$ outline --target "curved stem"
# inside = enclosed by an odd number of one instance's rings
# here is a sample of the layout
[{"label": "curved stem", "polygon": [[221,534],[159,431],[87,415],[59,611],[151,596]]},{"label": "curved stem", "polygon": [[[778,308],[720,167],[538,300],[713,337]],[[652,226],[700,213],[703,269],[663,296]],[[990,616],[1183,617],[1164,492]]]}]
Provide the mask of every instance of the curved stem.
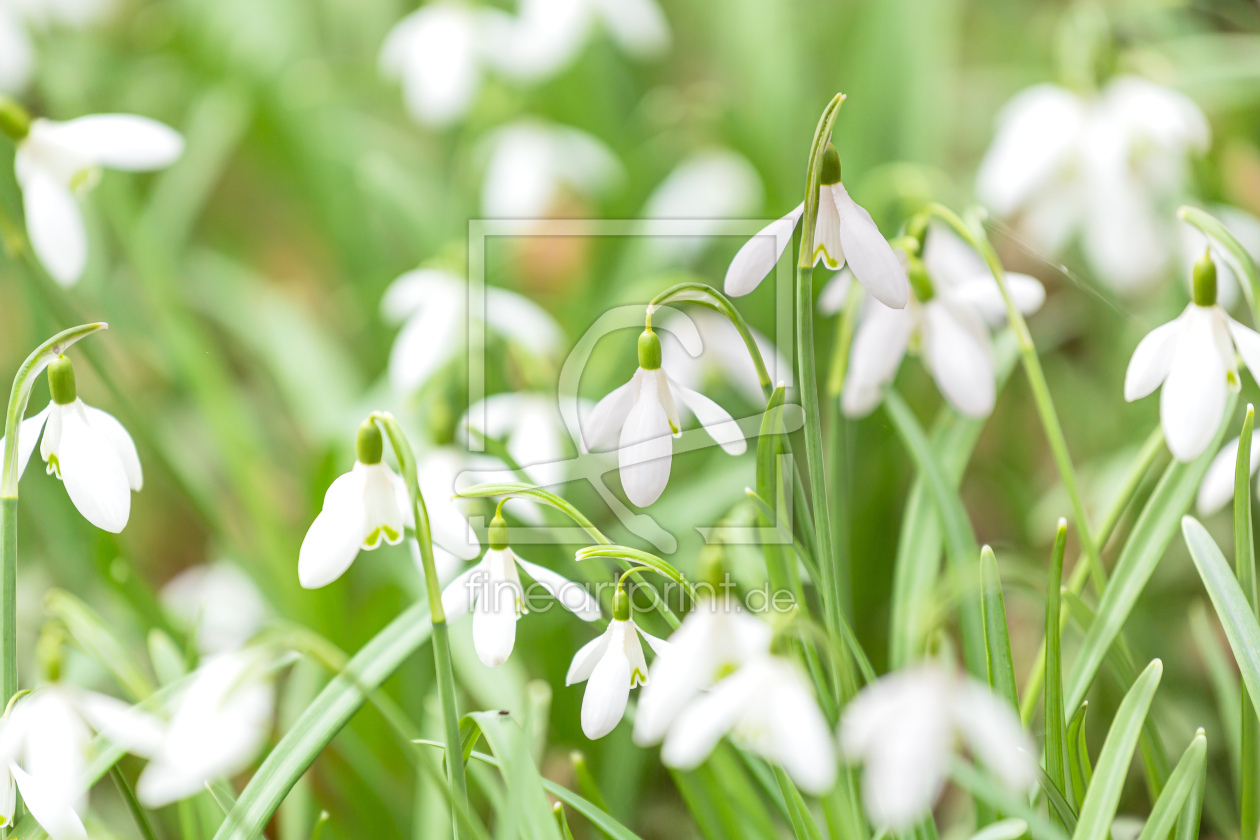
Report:
[{"label": "curved stem", "polygon": [[1224,256],[1239,279],[1239,284],[1252,312],[1254,324],[1260,325],[1260,274],[1250,254],[1224,225],[1214,217],[1200,209],[1189,206],[1181,206],[1177,212],[1178,218],[1198,228],[1211,240],[1215,240],[1221,246]]},{"label": "curved stem", "polygon": [[728,319],[740,334],[756,369],[760,384],[767,394],[774,384],[771,378],[759,348],[744,318],[727,297],[709,285],[698,282],[682,282],[670,287],[660,293],[649,302],[647,316],[649,320],[656,309],[674,302],[687,302],[699,304],[719,313]]}]

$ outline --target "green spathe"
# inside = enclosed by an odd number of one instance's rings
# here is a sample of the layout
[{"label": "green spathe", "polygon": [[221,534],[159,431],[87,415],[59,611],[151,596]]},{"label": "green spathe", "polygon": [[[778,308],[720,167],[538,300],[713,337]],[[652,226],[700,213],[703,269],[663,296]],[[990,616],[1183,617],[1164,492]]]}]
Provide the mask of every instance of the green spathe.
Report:
[{"label": "green spathe", "polygon": [[380,428],[373,419],[369,418],[363,422],[359,428],[356,439],[356,456],[358,461],[365,465],[371,465],[379,463],[382,459],[383,453],[383,438]]},{"label": "green spathe", "polygon": [[1205,251],[1203,255],[1195,264],[1193,270],[1193,297],[1195,305],[1204,306],[1214,306],[1217,301],[1217,273],[1215,264],[1209,251]]},{"label": "green spathe", "polygon": [[656,370],[661,367],[662,353],[660,339],[650,327],[642,332],[638,340],[638,353],[639,367],[645,370]]},{"label": "green spathe", "polygon": [[68,405],[76,401],[77,395],[76,379],[72,362],[65,355],[59,355],[48,365],[48,379],[52,401],[59,405]]}]

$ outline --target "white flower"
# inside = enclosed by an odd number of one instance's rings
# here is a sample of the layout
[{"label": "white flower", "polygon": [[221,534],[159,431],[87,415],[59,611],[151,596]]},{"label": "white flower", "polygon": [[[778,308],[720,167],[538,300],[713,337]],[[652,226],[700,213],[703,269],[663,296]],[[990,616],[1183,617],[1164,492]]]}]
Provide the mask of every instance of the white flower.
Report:
[{"label": "white flower", "polygon": [[1194,460],[1208,447],[1223,418],[1227,391],[1239,385],[1235,348],[1251,371],[1260,370],[1260,334],[1230,318],[1224,309],[1212,302],[1214,295],[1204,299],[1206,306],[1191,302],[1180,316],[1148,333],[1136,347],[1126,373],[1124,399],[1131,401],[1145,397],[1163,385],[1160,406],[1161,422],[1169,449],[1177,460],[1187,462]]},{"label": "white flower", "polygon": [[[438,371],[450,362],[462,347],[468,319],[474,315],[467,310],[468,287],[465,282],[447,272],[435,269],[419,269],[402,274],[386,291],[381,306],[382,317],[387,323],[403,325],[390,353],[389,372],[392,387],[400,394],[412,394],[419,389]],[[547,311],[521,295],[499,288],[486,286],[484,319],[489,328],[536,357],[548,358],[557,355],[563,342],[563,331]]]},{"label": "white flower", "polygon": [[[480,469],[503,466],[499,460],[483,456],[475,456],[452,447],[439,447],[419,455],[418,482],[424,499],[434,541],[433,546],[439,579],[446,580],[466,561],[476,558],[481,552],[480,542],[466,518],[476,501],[455,498],[455,494],[466,485],[460,479],[466,469]],[[522,509],[537,510],[533,503],[515,502]],[[506,475],[498,481],[514,481]]]},{"label": "white flower", "polygon": [[709,148],[694,153],[677,165],[650,195],[641,214],[645,231],[668,230],[652,220],[690,220],[694,236],[650,236],[649,247],[657,259],[668,262],[683,262],[695,258],[710,237],[718,231],[722,219],[745,218],[760,206],[764,194],[760,177],[750,162],[740,154],[725,148]]},{"label": "white flower", "polygon": [[82,515],[97,528],[114,533],[121,532],[129,518],[132,491],[139,491],[143,484],[143,473],[134,443],[123,425],[110,414],[87,405],[75,395],[73,375],[69,361],[61,356],[49,366],[50,384],[57,371],[69,371],[68,390],[60,391],[61,386],[53,385],[65,403],[52,402],[42,411],[22,421],[18,435],[18,473],[24,471],[42,431],[41,457],[47,464],[47,472],[61,479],[71,500]]},{"label": "white flower", "polygon": [[93,729],[121,747],[132,751],[151,743],[160,731],[160,720],[115,698],[54,682],[18,700],[0,727],[0,799],[3,803],[3,826],[12,822],[14,802],[13,791],[14,780],[28,809],[53,840],[86,840],[87,836],[79,815],[87,806],[87,770]]},{"label": "white flower", "polygon": [[489,668],[505,663],[514,648],[516,622],[526,610],[518,566],[563,606],[585,621],[596,621],[600,616],[599,604],[584,587],[551,570],[520,558],[506,543],[496,546],[495,528],[505,528],[502,518],[496,517],[491,523],[491,547],[480,562],[454,579],[442,592],[442,602],[447,621],[452,623],[472,609],[473,615],[472,633],[474,646],[480,660]]},{"label": "white flower", "polygon": [[198,651],[204,655],[240,648],[257,633],[269,617],[270,609],[251,579],[235,564],[225,561],[197,565],[180,572],[160,590],[160,601],[168,616],[186,630],[190,630]]},{"label": "white flower", "polygon": [[[1240,438],[1235,438],[1224,446],[1210,464],[1198,491],[1196,506],[1201,516],[1208,516],[1217,512],[1233,501],[1235,490],[1235,472]],[[1249,474],[1254,477],[1260,467],[1260,429],[1253,432],[1249,461]]]},{"label": "white flower", "polygon": [[604,143],[587,133],[570,127],[550,124],[535,120],[522,120],[497,129],[486,142],[490,150],[489,161],[483,184],[481,201],[483,212],[490,218],[523,219],[544,217],[553,208],[564,189],[586,196],[596,195],[606,189],[621,176],[621,165]]},{"label": "white flower", "polygon": [[[588,450],[607,447],[617,440],[620,476],[627,496],[636,506],[644,507],[658,500],[668,482],[673,451],[671,436],[680,435],[680,419],[674,396],[694,413],[705,430],[730,455],[740,455],[746,450],[746,443],[741,430],[729,413],[715,402],[671,379],[661,366],[661,342],[651,330],[645,330],[640,339],[640,366],[629,382],[612,391],[597,403],[587,420],[585,436]],[[654,350],[645,351],[645,344],[654,345]]]},{"label": "white flower", "polygon": [[146,808],[157,808],[202,792],[207,781],[236,775],[247,768],[265,744],[271,728],[275,697],[267,663],[256,649],[217,654],[204,660],[175,701],[170,719],[156,741],[130,750],[151,759],[135,785],[138,799]]},{"label": "white flower", "polygon": [[[867,301],[855,336],[841,401],[846,416],[864,417],[882,401],[882,387],[892,381],[907,349],[916,346],[942,394],[961,413],[974,417],[985,417],[992,411],[996,395],[995,374],[990,329],[1006,322],[1007,313],[1000,289],[981,258],[960,239],[942,227],[931,226],[927,235],[921,265],[910,270],[926,272],[912,284],[912,295],[903,309],[892,309],[877,300]],[[1044,301],[1044,289],[1036,279],[1022,274],[1007,274],[1007,283],[1016,306],[1026,314],[1037,310]],[[840,293],[851,279],[842,271],[824,288],[819,305],[836,305],[845,297]],[[918,296],[929,296],[925,303]]]},{"label": "white flower", "polygon": [[[696,391],[713,378],[724,378],[732,385],[753,405],[765,405],[765,395],[754,364],[741,336],[728,319],[712,311],[698,307],[688,315],[672,314],[661,320],[662,367],[668,369],[673,379]],[[792,383],[792,370],[773,343],[759,331],[749,328],[773,382]],[[692,355],[676,334],[687,328],[680,323],[685,319],[690,319],[700,339],[699,355]]]},{"label": "white flower", "polygon": [[[1218,301],[1225,310],[1231,310],[1240,296],[1239,281],[1234,269],[1235,262],[1232,255],[1203,234],[1201,230],[1187,222],[1179,225],[1182,264],[1188,281],[1192,284],[1192,267],[1208,248],[1217,267],[1218,277]],[[1250,213],[1228,205],[1214,205],[1208,209],[1238,240],[1254,261],[1260,260],[1260,219]]]},{"label": "white flower", "polygon": [[587,680],[581,711],[582,730],[589,739],[596,740],[610,733],[624,716],[630,689],[650,682],[640,639],[641,635],[658,656],[668,650],[670,644],[641,630],[631,618],[611,620],[603,634],[580,648],[574,656],[566,677],[566,686]]},{"label": "white flower", "polygon": [[690,704],[678,715],[665,738],[660,758],[667,766],[682,770],[696,769],[712,752],[722,737],[729,733],[737,744],[781,766],[804,794],[821,795],[833,788],[837,770],[833,737],[806,680],[795,663],[766,653],[752,659]]},{"label": "white flower", "polygon": [[382,47],[379,62],[380,73],[387,78],[399,80],[402,84],[405,104],[412,117],[422,124],[437,126],[447,125],[461,118],[470,106],[480,85],[486,46],[481,27],[483,18],[478,11],[462,3],[441,1],[428,4],[405,17],[391,29]]},{"label": "white flower", "polygon": [[1002,217],[1015,217],[1019,230],[1037,246],[1058,254],[1078,231],[1085,255],[1100,278],[1123,292],[1142,287],[1162,277],[1175,253],[1176,235],[1172,228],[1172,212],[1189,179],[1189,157],[1208,150],[1211,129],[1199,107],[1177,92],[1136,77],[1122,76],[1110,81],[1099,95],[1085,97],[1051,84],[1037,85],[1018,94],[999,114],[997,135],[978,171],[976,190],[982,201]]},{"label": "white flower", "polygon": [[772,635],[771,627],[764,621],[741,610],[733,599],[703,598],[687,616],[680,627],[669,639],[670,647],[658,656],[649,670],[650,681],[641,694],[633,730],[634,741],[642,747],[657,743],[663,738],[684,707],[702,691],[710,688],[731,671],[768,652]]},{"label": "white flower", "polygon": [[138,116],[113,114],[88,116],[62,123],[40,118],[32,122],[28,136],[19,143],[15,159],[16,178],[22,189],[27,228],[33,249],[52,277],[62,285],[73,285],[83,273],[87,257],[87,235],[75,194],[93,186],[102,167],[128,171],[145,171],[167,167],[182,154],[184,142],[180,134],[159,122]]},{"label": "white flower", "polygon": [[[533,483],[545,487],[554,487],[567,479],[566,462],[570,449],[566,430],[555,397],[523,392],[506,392],[492,395],[472,406],[460,422],[461,429],[475,428],[488,438],[505,439],[507,452]],[[503,480],[514,481],[503,462],[492,458],[493,468],[506,472]],[[521,500],[519,510],[525,510],[527,500]]]},{"label": "white flower", "polygon": [[[310,526],[300,549],[298,572],[303,588],[319,588],[335,581],[347,570],[361,550],[372,550],[384,543],[397,544],[403,540],[406,527],[415,527],[412,503],[404,480],[381,460],[382,448],[381,434],[374,421],[369,420],[360,428],[357,459],[352,471],[337,478],[327,490],[321,512]],[[430,514],[432,535],[447,550],[466,559],[474,558],[480,549],[477,539],[460,516],[458,524],[450,523],[447,511],[441,508],[438,516],[433,515],[426,498],[426,511]]]},{"label": "white flower", "polygon": [[29,36],[17,12],[4,3],[0,3],[0,92],[12,94],[18,93],[25,89],[30,80],[34,66],[34,49]]},{"label": "white flower", "polygon": [[843,755],[850,761],[865,763],[862,785],[866,810],[875,825],[897,832],[911,827],[932,805],[942,789],[956,740],[962,737],[972,754],[991,770],[995,778],[1015,791],[1026,791],[1035,779],[1036,759],[1032,741],[1023,730],[1016,712],[984,685],[939,664],[929,663],[891,674],[864,688],[846,708],[841,722],[840,742]]},{"label": "white flower", "polygon": [[[876,299],[887,306],[900,309],[905,306],[909,293],[905,270],[867,211],[852,199],[841,181],[839,159],[833,147],[829,146],[824,161],[814,236],[813,263],[823,262],[826,267],[835,270],[847,264],[857,278]],[[743,296],[753,291],[777,264],[804,212],[803,202],[782,218],[770,224],[746,243],[732,260],[725,277],[724,288],[729,296]]]}]

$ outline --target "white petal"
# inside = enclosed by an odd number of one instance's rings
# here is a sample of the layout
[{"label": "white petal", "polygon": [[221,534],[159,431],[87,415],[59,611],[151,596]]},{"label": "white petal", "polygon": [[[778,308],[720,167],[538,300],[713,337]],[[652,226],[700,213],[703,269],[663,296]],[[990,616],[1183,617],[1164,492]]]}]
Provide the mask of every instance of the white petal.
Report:
[{"label": "white petal", "polygon": [[114,417],[105,411],[83,404],[89,423],[103,433],[112,444],[125,469],[131,491],[140,491],[143,486],[143,474],[137,451],[133,440],[123,425]]},{"label": "white petal", "polygon": [[444,270],[424,268],[407,271],[394,280],[387,288],[381,300],[380,314],[383,321],[395,325],[403,323],[422,308],[435,305],[447,312],[453,318],[457,318],[466,296],[466,284],[458,277]]},{"label": "white petal", "polygon": [[427,306],[419,313],[408,319],[396,339],[390,353],[389,368],[391,385],[399,394],[409,394],[420,389],[455,356],[464,326],[464,308],[457,302],[440,299]]},{"label": "white petal", "polygon": [[514,292],[494,287],[485,287],[486,303],[485,320],[488,325],[520,347],[540,356],[553,356],[561,351],[564,340],[563,330],[549,312],[528,298]]},{"label": "white petal", "polygon": [[738,425],[728,412],[711,399],[676,382],[671,380],[672,388],[684,405],[694,413],[706,432],[730,455],[742,455],[746,450],[746,441]]},{"label": "white petal", "polygon": [[724,291],[729,296],[742,296],[753,291],[775,267],[791,240],[793,232],[804,211],[804,205],[800,204],[785,216],[767,226],[742,246],[730,263],[724,281]]},{"label": "white petal", "polygon": [[707,601],[697,606],[671,638],[671,645],[665,652],[658,654],[649,671],[649,681],[640,696],[634,724],[633,736],[636,744],[647,746],[660,741],[685,704],[702,689],[708,687],[712,679],[715,640],[710,632],[715,622]]},{"label": "white petal", "polygon": [[456,621],[468,612],[476,595],[481,589],[481,585],[488,576],[483,563],[477,563],[448,583],[442,592],[442,604],[445,617],[448,623]]},{"label": "white petal", "polygon": [[[1197,496],[1196,506],[1201,516],[1208,516],[1220,510],[1233,500],[1235,489],[1235,474],[1238,448],[1240,440],[1236,438],[1225,445],[1211,463],[1200,486]],[[1250,475],[1254,476],[1260,464],[1260,431],[1254,431],[1253,435],[1249,461]]]},{"label": "white petal", "polygon": [[648,643],[648,645],[657,656],[662,655],[672,647],[671,642],[659,637],[653,635],[644,631],[636,626],[637,632],[642,639]]},{"label": "white petal", "polygon": [[923,358],[942,393],[954,407],[967,416],[981,418],[988,416],[994,406],[996,390],[992,356],[988,336],[983,324],[965,325],[961,320],[967,316],[965,310],[958,308],[951,310],[945,301],[931,300],[924,308],[924,319],[922,327]]},{"label": "white petal", "polygon": [[849,266],[858,280],[874,298],[887,306],[897,309],[905,307],[909,298],[909,282],[904,268],[866,210],[858,205],[849,196],[842,183],[831,186],[839,216],[841,244]]},{"label": "white petal", "polygon": [[57,453],[60,474],[70,498],[82,515],[97,528],[118,534],[126,526],[130,510],[130,488],[125,467],[110,438],[87,421],[82,411],[73,405],[62,411],[61,437]]},{"label": "white petal", "polygon": [[629,500],[638,507],[645,507],[658,499],[668,483],[672,456],[672,431],[669,418],[660,398],[659,390],[650,381],[641,387],[637,398],[627,416],[620,435],[619,468],[623,487]]},{"label": "white petal", "polygon": [[773,752],[768,756],[781,765],[803,793],[819,796],[831,790],[836,780],[837,763],[833,741],[828,725],[803,678],[790,665],[784,664],[772,690],[770,730],[773,743]]},{"label": "white petal", "polygon": [[1126,400],[1131,402],[1146,396],[1156,390],[1167,377],[1172,366],[1182,327],[1182,319],[1178,318],[1153,330],[1144,337],[1136,348],[1126,371],[1124,395]]},{"label": "white petal", "polygon": [[882,387],[893,379],[904,355],[911,335],[920,316],[916,304],[906,309],[892,309],[876,301],[870,301],[855,335],[842,398],[842,406],[846,416],[859,417],[870,413],[882,399]]},{"label": "white petal", "polygon": [[[18,468],[17,473],[19,477],[23,474],[31,456],[39,440],[40,435],[51,407],[47,406],[36,414],[26,418],[20,424],[18,434]],[[0,453],[4,452],[5,438],[0,435]]]},{"label": "white petal", "polygon": [[624,421],[634,402],[635,394],[635,383],[633,379],[609,393],[597,403],[586,419],[584,433],[588,451],[605,449],[617,442]]},{"label": "white petal", "polygon": [[310,589],[323,587],[338,579],[351,565],[358,553],[365,534],[366,516],[363,501],[363,474],[352,471],[337,478],[329,488],[325,496],[323,509],[309,528],[299,552],[298,574],[301,586]]},{"label": "white petal", "polygon": [[[988,272],[966,279],[946,294],[951,301],[971,306],[991,325],[1004,324],[1008,318],[1005,302],[995,280]],[[1028,275],[1007,272],[1006,279],[1008,288],[1015,306],[1022,313],[1027,315],[1039,310],[1045,299],[1045,291],[1040,281]]]},{"label": "white petal", "polygon": [[1226,372],[1216,345],[1211,310],[1191,304],[1187,314],[1185,327],[1179,338],[1170,372],[1161,392],[1161,420],[1169,448],[1178,461],[1191,462],[1207,448],[1222,421],[1227,393]]},{"label": "white petal", "polygon": [[556,572],[536,564],[524,560],[513,552],[516,562],[532,579],[542,586],[564,607],[585,621],[595,621],[601,617],[600,607],[598,602],[583,585],[569,580]]},{"label": "white petal", "polygon": [[848,298],[854,278],[851,270],[847,267],[833,276],[824,287],[818,298],[817,307],[820,313],[826,315],[835,315],[843,309]]},{"label": "white petal", "polygon": [[[0,10],[0,91],[10,94],[20,94],[29,82],[34,64],[34,50],[24,24],[20,19],[16,11],[5,7]],[[5,788],[0,784],[0,796]],[[12,788],[11,780],[7,787]],[[7,772],[0,768],[0,773]]]},{"label": "white petal", "polygon": [[405,18],[391,30],[382,48],[380,63],[382,73],[402,79],[406,104],[411,115],[419,122],[432,125],[446,125],[462,117],[473,100],[480,82],[476,20],[471,11],[456,3],[434,3],[424,7]]},{"label": "white petal", "polygon": [[155,120],[127,114],[102,114],[83,117],[54,125],[47,134],[50,139],[81,157],[110,168],[133,171],[153,170],[169,166],[181,156],[184,146],[183,138],[178,132]]},{"label": "white petal", "polygon": [[107,695],[83,690],[75,695],[75,706],[90,726],[114,744],[134,754],[147,757],[154,755],[159,748],[164,734],[164,724],[158,717],[139,708]]},{"label": "white petal", "polygon": [[992,772],[993,776],[1013,791],[1027,791],[1035,779],[1036,761],[1033,743],[1023,728],[1015,711],[1004,701],[995,696],[989,688],[969,678],[964,678],[966,684],[957,690],[953,704],[955,721],[972,751]]},{"label": "white petal", "polygon": [[457,491],[456,482],[463,468],[461,455],[453,449],[438,449],[429,453],[423,458],[419,468],[419,488],[424,499],[434,541],[447,551],[464,560],[474,559],[481,554],[480,542],[467,520],[452,498]]},{"label": "white petal", "polygon": [[406,491],[405,484],[383,461],[369,466],[356,462],[353,470],[363,474],[364,537],[361,548],[370,550],[377,547],[382,540],[390,544],[397,544],[402,541],[407,517],[403,513],[411,508],[410,498]]},{"label": "white petal", "polygon": [[204,655],[240,648],[251,639],[270,617],[271,611],[257,587],[241,567],[229,561],[218,561],[211,564],[202,564],[185,569],[165,584],[159,594],[163,610],[178,627],[192,632],[198,650]]},{"label": "white petal", "polygon": [[666,766],[683,770],[694,769],[704,762],[724,735],[732,728],[754,694],[760,687],[765,671],[754,665],[746,666],[717,684],[710,693],[701,696],[685,708],[668,731],[661,752],[661,760]]},{"label": "white petal", "polygon": [[19,178],[22,188],[27,229],[33,249],[53,279],[63,286],[73,285],[81,276],[87,261],[87,236],[81,212],[75,198],[68,188],[40,166],[25,167],[24,177]]},{"label": "white petal", "polygon": [[814,264],[821,260],[827,268],[835,270],[844,265],[846,258],[841,228],[841,219],[831,188],[825,184],[820,189],[814,238]]},{"label": "white petal", "polygon": [[588,679],[581,710],[581,723],[584,734],[592,740],[599,739],[613,730],[620,721],[625,710],[631,685],[631,664],[625,654],[623,636],[628,631],[624,623],[614,621],[609,643],[603,655],[597,662]]},{"label": "white petal", "polygon": [[[17,793],[15,783],[7,764],[0,768],[0,826],[12,826],[16,809],[16,799]],[[4,46],[1,41],[0,46]]]},{"label": "white petal", "polygon": [[671,35],[668,23],[661,8],[655,0],[595,0],[594,5],[602,16],[609,33],[622,49],[636,57],[647,58],[659,55],[670,47]]},{"label": "white petal", "polygon": [[1227,326],[1234,343],[1246,366],[1252,373],[1253,378],[1260,382],[1260,334],[1233,319],[1226,316]]},{"label": "white petal", "polygon": [[610,642],[612,631],[612,622],[609,627],[597,637],[584,644],[575,654],[566,676],[566,686],[587,680],[604,654]]},{"label": "white petal", "polygon": [[14,763],[9,768],[16,782],[24,803],[31,814],[52,840],[87,840],[87,834],[83,824],[71,805],[57,794],[55,785],[50,784],[48,780],[37,778],[28,774]]},{"label": "white petal", "polygon": [[1000,215],[1011,215],[1038,190],[1059,174],[1074,154],[1085,117],[1085,107],[1077,96],[1064,88],[1042,83],[1023,91],[1006,105],[999,116],[997,133],[981,165],[977,178],[976,191],[982,201]]},{"label": "white petal", "polygon": [[505,557],[506,552],[490,549],[484,562],[489,573],[483,587],[478,590],[473,611],[472,637],[478,657],[488,667],[495,667],[506,662],[514,646],[516,625],[520,593],[519,586],[505,571],[504,566],[514,562],[510,555]]}]

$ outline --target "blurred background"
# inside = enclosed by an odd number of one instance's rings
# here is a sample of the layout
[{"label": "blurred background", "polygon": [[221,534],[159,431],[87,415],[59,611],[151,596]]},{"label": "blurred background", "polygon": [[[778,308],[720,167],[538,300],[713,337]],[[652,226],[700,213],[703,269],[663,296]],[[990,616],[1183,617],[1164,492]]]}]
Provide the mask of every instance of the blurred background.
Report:
[{"label": "blurred background", "polygon": [[[24,685],[38,682],[32,654],[50,587],[74,592],[143,658],[150,628],[186,636],[158,594],[181,570],[227,562],[256,584],[271,620],[304,625],[351,653],[422,593],[421,581],[405,545],[365,554],[331,587],[305,592],[296,579],[297,550],[331,480],[352,465],[355,427],[373,408],[398,413],[418,449],[458,458],[469,391],[462,335],[444,336],[451,351],[420,374],[390,356],[409,310],[382,302],[393,280],[421,265],[465,278],[470,218],[777,218],[800,202],[807,149],[820,111],[837,90],[848,94],[835,131],[846,185],[890,237],[926,199],[965,209],[1002,105],[1027,86],[1050,81],[1087,95],[1117,74],[1136,74],[1185,93],[1207,115],[1212,139],[1163,209],[1170,226],[1177,202],[1260,215],[1260,7],[1244,0],[1071,3],[1024,0],[769,0],[431,4],[424,7],[384,0],[0,0],[0,86],[38,115],[60,120],[100,112],[137,112],[182,131],[187,152],[173,168],[151,176],[108,173],[83,203],[91,240],[88,270],[76,287],[63,289],[19,255],[21,210],[8,141],[0,142],[0,207],[8,256],[0,261],[0,371],[12,371],[43,338],[76,322],[108,320],[111,329],[75,351],[81,396],[118,416],[136,437],[147,480],[121,536],[97,531],[76,514],[57,482],[33,466],[22,483],[20,597]],[[989,231],[1008,266],[1041,278],[1049,299],[1031,323],[1074,459],[1099,510],[1157,419],[1157,401],[1123,402],[1123,372],[1137,340],[1188,302],[1185,262],[1179,255],[1139,290],[1116,291],[1074,244],[1050,253],[995,216]],[[490,329],[486,393],[522,391],[552,400],[563,356],[606,308],[645,301],[680,277],[718,285],[743,238],[717,236],[677,244],[631,237],[491,239],[485,257],[487,283],[526,296],[555,318],[562,337],[553,348]],[[571,655],[593,630],[558,610],[523,619],[512,660],[491,672],[472,656],[466,620],[452,629],[465,708],[513,708],[532,718],[544,775],[572,785],[571,749],[583,750],[613,813],[647,838],[698,837],[695,774],[670,774],[630,742],[627,725],[594,744],[578,728],[581,687],[561,688]],[[1041,638],[1045,571],[1056,518],[1069,512],[1020,371],[1002,391],[961,487],[980,540],[994,545],[1003,571],[1021,681]],[[307,838],[320,808],[332,814],[324,837],[439,837],[445,806],[376,710],[369,706],[337,737],[283,807],[272,831],[284,838]],[[887,668],[889,601],[902,512],[914,470],[883,413],[839,422],[847,482],[840,510],[850,561],[853,624],[878,669]],[[1173,744],[1215,720],[1204,656],[1187,618],[1203,591],[1177,539],[1128,625],[1138,661],[1160,655],[1170,671],[1155,714]],[[677,457],[669,489],[649,513],[678,540],[670,561],[693,572],[702,542],[696,526],[753,521],[742,490],[753,483],[754,461],[709,448]],[[423,652],[407,662],[386,688],[421,729],[437,731],[431,659]],[[633,330],[600,342],[582,379],[581,396],[596,400],[634,372]],[[306,660],[281,677],[275,740],[328,676]],[[715,361],[696,373],[706,393],[740,417],[758,409],[757,395]],[[590,486],[577,481],[558,489],[616,540],[649,548],[624,530]],[[904,364],[897,382],[926,425],[942,403],[920,363]],[[570,546],[518,546],[520,554],[575,577],[605,578],[610,569],[577,569]],[[775,298],[769,282],[738,305],[753,326],[775,340]],[[101,837],[128,824],[120,802],[102,785],[92,800]],[[78,682],[110,690],[109,675],[85,655],[67,661]],[[819,368],[825,372],[837,319],[819,319]],[[741,584],[757,584],[758,560],[730,550]],[[1224,748],[1211,753],[1211,773],[1229,778]],[[1229,516],[1208,523],[1229,545]],[[595,835],[575,816],[575,834]]]}]

